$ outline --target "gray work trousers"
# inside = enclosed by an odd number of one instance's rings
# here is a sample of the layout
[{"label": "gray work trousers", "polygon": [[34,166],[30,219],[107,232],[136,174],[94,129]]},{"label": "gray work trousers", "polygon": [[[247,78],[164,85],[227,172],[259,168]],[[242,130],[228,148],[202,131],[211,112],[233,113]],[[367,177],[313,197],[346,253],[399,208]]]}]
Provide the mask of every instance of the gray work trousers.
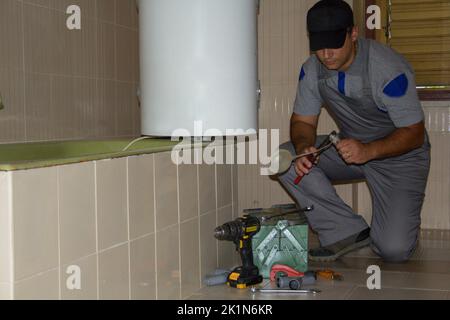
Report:
[{"label": "gray work trousers", "polygon": [[[420,215],[429,171],[429,145],[403,156],[371,161],[363,165],[349,165],[344,162],[333,146],[321,154],[319,164],[313,167],[308,175],[304,176],[298,185],[293,184],[297,176],[293,164],[287,172],[279,176],[280,182],[300,206],[314,206],[314,210],[305,214],[312,229],[317,232],[322,246],[326,246],[360,232],[369,227],[362,216],[356,214],[337,194],[332,182],[337,181],[366,180],[372,196],[372,214],[371,231],[372,249],[386,261],[406,261],[412,255],[417,244],[421,221]],[[279,146],[295,155],[295,150],[291,141]],[[327,136],[318,136],[316,146],[318,146]]]}]

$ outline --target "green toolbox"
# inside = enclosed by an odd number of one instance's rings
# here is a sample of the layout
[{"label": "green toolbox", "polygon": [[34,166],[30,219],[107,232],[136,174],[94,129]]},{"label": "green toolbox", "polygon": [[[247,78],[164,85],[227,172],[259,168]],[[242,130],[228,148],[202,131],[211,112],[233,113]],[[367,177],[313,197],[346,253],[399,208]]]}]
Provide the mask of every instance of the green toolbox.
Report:
[{"label": "green toolbox", "polygon": [[303,211],[294,204],[285,204],[283,205],[276,205],[271,208],[265,209],[250,209],[244,210],[244,214],[250,215],[258,218],[261,222],[261,230],[252,238],[252,246],[254,263],[259,269],[260,274],[265,278],[269,278],[272,266],[276,264],[281,264],[289,266],[301,272],[307,271],[308,267],[308,226],[306,218]]}]

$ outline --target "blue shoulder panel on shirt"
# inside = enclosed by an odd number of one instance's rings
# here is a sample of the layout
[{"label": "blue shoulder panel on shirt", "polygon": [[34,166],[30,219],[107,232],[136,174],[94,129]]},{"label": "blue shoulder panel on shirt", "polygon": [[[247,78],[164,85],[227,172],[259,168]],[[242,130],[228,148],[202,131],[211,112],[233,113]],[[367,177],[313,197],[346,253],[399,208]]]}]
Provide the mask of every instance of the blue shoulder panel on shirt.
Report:
[{"label": "blue shoulder panel on shirt", "polygon": [[346,74],[343,72],[339,72],[338,75],[338,88],[340,93],[344,95],[346,95],[345,92],[345,84]]},{"label": "blue shoulder panel on shirt", "polygon": [[304,67],[302,67],[301,70],[299,79],[300,81],[303,80],[306,74],[305,75]]},{"label": "blue shoulder panel on shirt", "polygon": [[405,74],[402,74],[396,78],[389,83],[384,89],[383,92],[388,96],[393,98],[397,97],[401,97],[405,95],[407,91],[408,87],[408,79]]}]

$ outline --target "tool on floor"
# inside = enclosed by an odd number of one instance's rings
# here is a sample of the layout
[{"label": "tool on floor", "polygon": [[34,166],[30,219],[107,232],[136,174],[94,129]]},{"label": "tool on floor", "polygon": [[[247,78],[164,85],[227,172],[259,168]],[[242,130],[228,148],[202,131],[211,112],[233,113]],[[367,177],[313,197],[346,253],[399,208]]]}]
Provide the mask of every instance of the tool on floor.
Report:
[{"label": "tool on floor", "polygon": [[304,285],[311,285],[315,284],[316,280],[316,276],[314,272],[310,271],[307,271],[303,276],[295,277],[289,277],[286,273],[282,272],[278,272],[276,276],[276,280],[275,281],[278,288],[283,289],[299,290]]},{"label": "tool on floor", "polygon": [[289,277],[299,277],[304,276],[304,273],[296,270],[295,269],[290,267],[290,266],[279,264],[274,264],[271,269],[270,274],[270,280],[275,282],[277,274],[281,273],[285,274]]},{"label": "tool on floor", "polygon": [[252,247],[252,238],[261,228],[260,222],[258,218],[247,215],[230,222],[224,224],[216,228],[214,233],[215,239],[222,240],[231,241],[235,243],[237,251],[239,252],[243,265],[234,269],[229,275],[227,279],[227,282],[229,286],[242,289],[261,283],[264,279],[259,273],[258,267],[254,265]]},{"label": "tool on floor", "polygon": [[316,270],[315,273],[316,277],[320,277],[327,280],[333,280],[342,281],[343,279],[343,278],[342,274],[336,272],[330,269],[323,269],[321,270]]},{"label": "tool on floor", "polygon": [[251,290],[252,293],[259,293],[276,294],[280,293],[297,294],[316,294],[321,292],[321,290],[315,289],[302,289],[298,290],[282,289],[272,289],[260,288],[252,287]]},{"label": "tool on floor", "polygon": [[208,286],[212,286],[221,285],[227,283],[228,279],[228,275],[229,276],[231,272],[230,270],[222,269],[217,269],[211,274],[205,276],[204,280],[204,284]]},{"label": "tool on floor", "polygon": [[[335,145],[341,140],[335,130],[328,135],[328,137],[319,145],[318,150],[315,154],[311,154],[307,155],[309,161],[313,164],[321,153],[326,150],[333,145],[337,146]],[[298,185],[304,176],[297,176],[297,177],[294,182],[295,185]],[[302,156],[299,156],[295,158],[299,158]]]}]

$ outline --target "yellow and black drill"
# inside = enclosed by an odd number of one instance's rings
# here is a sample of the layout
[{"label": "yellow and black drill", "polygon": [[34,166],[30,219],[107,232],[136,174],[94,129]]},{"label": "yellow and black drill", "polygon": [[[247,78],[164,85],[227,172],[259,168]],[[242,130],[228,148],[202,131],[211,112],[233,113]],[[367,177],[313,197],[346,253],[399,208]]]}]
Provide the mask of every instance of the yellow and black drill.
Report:
[{"label": "yellow and black drill", "polygon": [[261,226],[258,218],[247,215],[230,222],[224,224],[216,228],[214,235],[216,239],[221,240],[231,241],[236,244],[236,248],[241,257],[243,265],[233,270],[228,277],[227,284],[231,287],[242,289],[261,283],[264,279],[259,273],[258,267],[254,265],[252,247],[252,237],[259,232]]}]

